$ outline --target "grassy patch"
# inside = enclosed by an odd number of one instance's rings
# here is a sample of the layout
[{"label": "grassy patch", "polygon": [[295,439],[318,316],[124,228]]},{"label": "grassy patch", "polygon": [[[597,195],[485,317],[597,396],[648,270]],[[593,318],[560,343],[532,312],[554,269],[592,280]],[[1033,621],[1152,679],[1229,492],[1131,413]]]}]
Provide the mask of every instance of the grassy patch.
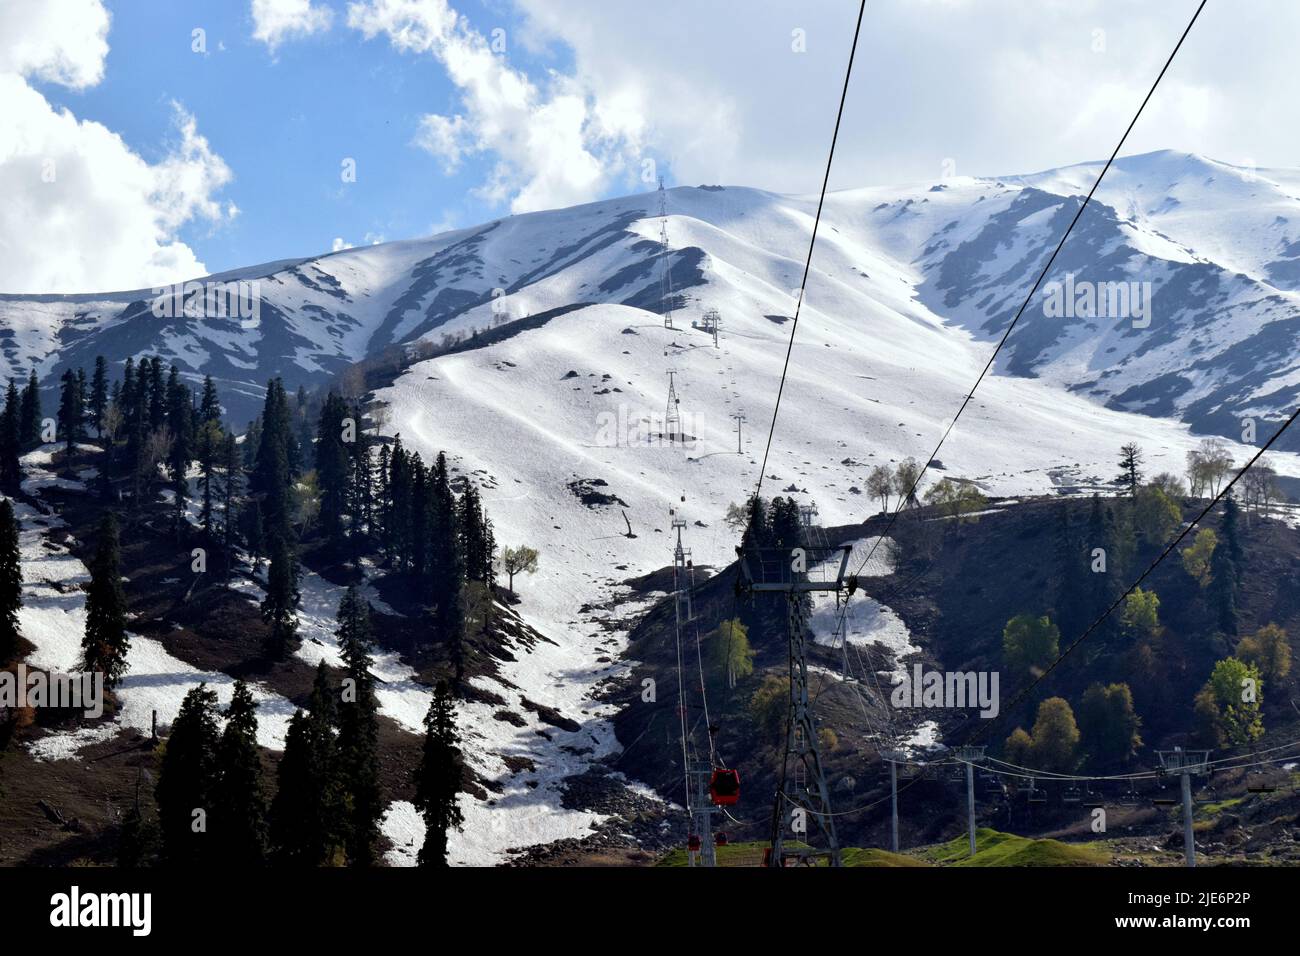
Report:
[{"label": "grassy patch", "polygon": [[968,837],[964,835],[951,841],[917,851],[921,858],[940,865],[988,867],[1015,866],[1098,866],[1110,863],[1110,855],[1103,849],[1092,846],[1066,843],[1050,839],[1033,839],[980,827],[976,833],[976,854],[970,857]]}]

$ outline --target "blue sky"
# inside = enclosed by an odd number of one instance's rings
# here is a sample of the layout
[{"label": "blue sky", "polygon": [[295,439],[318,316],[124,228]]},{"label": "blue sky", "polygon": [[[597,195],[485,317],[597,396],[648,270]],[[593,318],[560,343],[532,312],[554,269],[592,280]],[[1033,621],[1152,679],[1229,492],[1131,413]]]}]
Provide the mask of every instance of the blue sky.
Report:
[{"label": "blue sky", "polygon": [[[387,42],[337,28],[282,44],[273,51],[254,39],[248,7],[225,0],[184,3],[118,0],[107,5],[113,18],[104,81],[80,92],[52,83],[36,84],[51,102],[117,131],[134,150],[153,163],[161,159],[174,133],[170,104],[174,99],[197,117],[200,130],[234,175],[221,195],[237,204],[240,214],[218,227],[192,222],[180,228],[180,236],[212,270],[327,251],[336,237],[352,244],[418,236],[453,225],[473,224],[500,215],[504,210],[472,195],[490,163],[482,157],[469,159],[458,172],[447,176],[433,157],[413,144],[421,114],[454,108],[457,92],[435,59],[395,51]],[[498,24],[514,32],[518,20],[507,11],[461,2],[461,12],[489,33]],[[564,66],[562,49],[540,57],[521,49],[511,60],[532,70]],[[191,31],[198,26],[206,30],[207,54],[192,53]],[[356,159],[356,182],[341,182],[341,163],[346,156]]]},{"label": "blue sky", "polygon": [[[382,239],[406,239],[503,216],[649,189],[661,174],[669,185],[717,183],[809,194],[820,184],[858,5],[850,0],[241,0],[0,0],[0,195],[0,292],[85,292],[135,288]],[[830,186],[845,188],[1030,172],[1107,157],[1197,5],[1195,0],[873,0],[868,5]],[[1300,75],[1288,69],[1300,14],[1294,0],[1256,0],[1249,4],[1210,3],[1124,149],[1128,154],[1169,147],[1240,165],[1300,166],[1300,133],[1289,119],[1300,96]],[[206,54],[191,52],[193,29],[206,30]],[[345,157],[356,161],[356,183],[339,177]]]}]

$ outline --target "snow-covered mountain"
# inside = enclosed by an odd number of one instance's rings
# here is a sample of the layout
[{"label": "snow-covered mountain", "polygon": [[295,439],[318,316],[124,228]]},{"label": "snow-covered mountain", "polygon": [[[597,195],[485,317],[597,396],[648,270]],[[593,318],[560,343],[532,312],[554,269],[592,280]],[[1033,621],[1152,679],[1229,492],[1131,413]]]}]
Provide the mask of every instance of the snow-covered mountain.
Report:
[{"label": "snow-covered mountain", "polygon": [[[115,360],[156,351],[194,375],[211,374],[223,384],[237,422],[254,411],[266,379],[278,373],[290,386],[319,384],[355,360],[391,346],[578,304],[612,304],[658,310],[657,202],[646,194],[496,221],[423,240],[397,242],[251,267],[200,281],[249,281],[258,301],[258,320],[157,316],[154,290],[71,296],[0,295],[0,346],[9,374],[23,377],[33,364],[48,384],[69,364],[88,365],[100,352]],[[1243,415],[1272,416],[1292,408],[1300,383],[1292,348],[1298,324],[1291,311],[1300,292],[1300,171],[1238,168],[1188,154],[1161,152],[1118,160],[1062,252],[1049,279],[1152,284],[1149,326],[1125,318],[1051,317],[1036,300],[999,358],[999,372],[1044,378],[1113,408],[1181,419],[1200,430],[1238,435]],[[932,184],[844,191],[829,196],[810,288],[809,328],[823,319],[856,323],[862,335],[880,337],[889,327],[872,323],[881,310],[966,330],[979,341],[999,335],[1101,167],[1094,163],[1027,176],[987,179],[955,178]],[[740,188],[673,188],[668,197],[674,288],[685,297],[684,319],[718,307],[731,327],[755,317],[789,315],[813,211],[812,200]]]},{"label": "snow-covered mountain", "polygon": [[[149,290],[98,296],[0,296],[0,348],[15,377],[35,363],[48,384],[67,366],[157,352],[196,376],[215,375],[237,423],[255,414],[266,378],[281,374],[290,388],[324,382],[350,363],[400,345],[480,332],[475,345],[414,364],[374,396],[389,407],[386,429],[428,459],[441,449],[480,486],[500,544],[530,544],[542,552],[539,571],[516,580],[522,616],[548,639],[508,664],[485,691],[528,699],[584,724],[581,733],[547,733],[494,721],[487,705],[461,715],[477,769],[505,790],[479,837],[495,853],[538,827],[543,799],[510,779],[507,756],[554,769],[545,785],[548,840],[584,832],[593,818],[559,810],[564,775],[617,748],[598,689],[626,671],[618,656],[629,617],[645,600],[622,583],[671,562],[673,508],[698,566],[728,562],[736,535],[722,523],[728,503],[742,501],[756,487],[817,199],[703,185],[667,192],[674,329],[662,322],[658,198],[649,193],[510,218],[451,233],[240,270],[214,279],[257,281],[259,320],[157,318]],[[1300,171],[1239,169],[1195,156],[1163,152],[1118,160],[1061,253],[1048,283],[1150,283],[1151,299],[1141,316],[1056,315],[1038,295],[944,447],[932,474],[965,476],[998,495],[1042,493],[1109,482],[1122,442],[1143,445],[1148,471],[1182,472],[1186,452],[1208,431],[1241,438],[1241,417],[1257,417],[1260,442],[1300,398],[1295,309],[1300,302]],[[881,508],[862,492],[873,465],[929,455],[1100,169],[1092,164],[1034,175],[843,191],[828,195],[763,490],[816,502],[825,525],[847,525]],[[662,439],[671,369],[686,443]],[[1300,476],[1300,457],[1282,452],[1271,461],[1283,475]],[[723,320],[718,342],[696,327],[712,308]],[[1230,441],[1239,461],[1253,450]]]}]

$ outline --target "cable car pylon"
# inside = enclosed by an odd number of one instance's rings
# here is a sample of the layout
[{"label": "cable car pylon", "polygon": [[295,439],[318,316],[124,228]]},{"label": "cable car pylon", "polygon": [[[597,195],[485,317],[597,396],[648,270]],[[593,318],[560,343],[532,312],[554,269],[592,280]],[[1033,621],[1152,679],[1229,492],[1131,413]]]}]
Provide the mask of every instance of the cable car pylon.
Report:
[{"label": "cable car pylon", "polygon": [[[682,535],[687,523],[675,509],[671,509],[672,526],[676,534],[674,553],[674,598],[680,704],[682,715],[682,752],[685,765],[686,805],[690,821],[687,849],[688,866],[716,867],[716,844],[713,833],[713,818],[726,801],[715,799],[714,792],[719,777],[713,759],[712,728],[709,724],[707,696],[700,662],[700,691],[708,737],[708,755],[701,755],[695,747],[694,734],[689,727],[685,697],[686,676],[682,656],[683,635],[689,626],[695,638],[697,663],[701,660],[692,601],[693,569],[690,550],[685,548]],[[738,797],[738,776],[735,793]]]},{"label": "cable car pylon", "polygon": [[[844,577],[852,548],[848,544],[837,548],[816,547],[774,548],[737,548],[741,574],[739,585],[743,592],[766,592],[783,594],[787,600],[789,679],[788,731],[779,784],[772,811],[771,846],[765,856],[765,866],[784,867],[789,859],[799,863],[811,863],[815,857],[827,857],[830,867],[841,866],[839,844],[809,699],[807,660],[807,616],[812,592],[853,593],[857,579]],[[787,832],[804,837],[810,843],[813,824],[826,844],[826,850],[786,850]],[[807,570],[818,565],[831,572],[831,561],[838,551],[840,560],[833,568],[833,579],[814,580]],[[797,784],[793,789],[788,783],[793,777]]]}]

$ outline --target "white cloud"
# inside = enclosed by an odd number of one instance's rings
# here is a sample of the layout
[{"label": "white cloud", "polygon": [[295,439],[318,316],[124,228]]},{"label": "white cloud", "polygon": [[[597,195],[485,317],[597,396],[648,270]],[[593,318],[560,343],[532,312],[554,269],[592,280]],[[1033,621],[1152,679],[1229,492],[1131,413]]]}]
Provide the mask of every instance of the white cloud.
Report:
[{"label": "white cloud", "polygon": [[[1194,11],[1198,0],[1150,4],[1134,0],[883,0],[867,3],[836,159],[832,188],[938,179],[945,159],[953,158],[958,174],[993,175],[1025,172],[1108,156]],[[753,185],[783,191],[810,192],[819,189],[852,36],[857,4],[790,4],[788,0],[700,3],[696,0],[664,0],[631,22],[626,5],[600,0],[513,0],[526,19],[516,38],[537,53],[560,49],[572,60],[574,78],[601,107],[618,110],[609,125],[629,122],[670,166],[677,182]],[[1233,163],[1252,155],[1266,165],[1296,165],[1300,134],[1288,118],[1300,93],[1300,75],[1287,69],[1300,22],[1300,5],[1290,0],[1256,0],[1248,4],[1208,4],[1125,147],[1126,154],[1161,148],[1187,149]],[[803,30],[808,50],[800,54],[790,47],[793,29]]]},{"label": "white cloud", "polygon": [[26,293],[103,291],[147,287],[199,276],[206,271],[191,249],[177,238],[177,229],[193,220],[224,221],[236,213],[233,203],[223,206],[214,196],[231,178],[230,170],[198,132],[195,120],[176,105],[176,138],[165,158],[153,165],[140,157],[116,134],[98,122],[77,119],[68,109],[57,110],[28,82],[28,77],[83,89],[103,77],[109,19],[101,2],[65,0],[48,3],[10,3],[0,10],[0,193],[0,290]]},{"label": "white cloud", "polygon": [[0,6],[0,72],[32,77],[78,89],[96,85],[102,78],[108,47],[109,14],[99,0],[11,0]]},{"label": "white cloud", "polygon": [[332,21],[332,12],[329,8],[315,5],[309,0],[252,0],[251,9],[254,25],[253,37],[273,50],[285,40],[303,37],[328,30]]},{"label": "white cloud", "polygon": [[462,111],[453,116],[432,114],[422,117],[414,141],[440,160],[446,172],[455,172],[468,154],[490,154],[494,163],[488,180],[479,193],[493,203],[508,203],[513,213],[573,204],[597,198],[640,152],[641,123],[633,104],[625,98],[602,99],[575,78],[552,72],[543,88],[515,67],[444,0],[363,0],[348,4],[348,24],[369,39],[384,34],[398,51],[432,55],[440,61],[460,93]]}]

